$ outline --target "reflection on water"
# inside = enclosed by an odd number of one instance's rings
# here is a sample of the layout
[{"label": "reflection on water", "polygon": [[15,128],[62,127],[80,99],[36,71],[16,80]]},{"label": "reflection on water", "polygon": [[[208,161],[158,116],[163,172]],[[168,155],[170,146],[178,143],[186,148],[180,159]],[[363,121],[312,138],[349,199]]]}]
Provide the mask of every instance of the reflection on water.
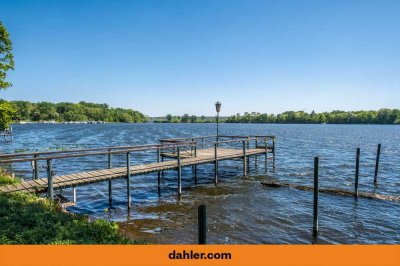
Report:
[{"label": "reflection on water", "polygon": [[[242,164],[241,160],[220,162],[219,183],[216,188],[213,183],[213,168],[211,164],[198,167],[198,184],[194,185],[194,178],[190,167],[183,169],[183,195],[179,200],[176,195],[177,180],[176,171],[167,171],[162,181],[161,197],[157,193],[157,174],[150,174],[132,177],[131,187],[132,197],[132,209],[128,214],[126,202],[126,181],[121,179],[113,181],[113,206],[108,211],[108,182],[77,187],[78,203],[71,211],[118,221],[126,234],[155,243],[197,243],[197,205],[206,204],[208,213],[208,242],[216,243],[312,243],[312,192],[302,191],[289,188],[270,188],[261,186],[260,181],[271,179],[305,185],[312,185],[313,157],[320,156],[320,186],[352,189],[354,180],[355,151],[357,147],[361,147],[360,180],[360,190],[383,194],[400,195],[400,126],[334,125],[239,125],[221,124],[220,129],[223,134],[243,135],[256,134],[273,134],[277,136],[277,167],[274,172],[269,168],[268,175],[264,174],[264,158],[260,156],[257,166],[251,161],[251,176],[245,179],[241,176]],[[87,147],[155,143],[160,138],[185,137],[214,134],[215,124],[105,124],[101,125],[24,125],[14,127],[15,135],[13,143],[2,143],[1,151],[45,149],[61,147]],[[324,194],[320,194],[319,224],[321,228],[316,243],[400,243],[400,207],[399,203]],[[98,169],[107,167],[107,157],[98,156],[85,159],[78,158],[54,162],[54,167],[58,174]],[[381,164],[377,188],[373,184],[374,162],[377,143],[382,143]],[[155,161],[156,157],[154,153],[132,153],[132,164]],[[18,173],[31,179],[31,170],[28,165],[13,165]],[[124,166],[124,155],[114,157],[113,166]],[[70,189],[62,191],[67,197],[72,195]],[[41,175],[46,175],[43,168]]]}]

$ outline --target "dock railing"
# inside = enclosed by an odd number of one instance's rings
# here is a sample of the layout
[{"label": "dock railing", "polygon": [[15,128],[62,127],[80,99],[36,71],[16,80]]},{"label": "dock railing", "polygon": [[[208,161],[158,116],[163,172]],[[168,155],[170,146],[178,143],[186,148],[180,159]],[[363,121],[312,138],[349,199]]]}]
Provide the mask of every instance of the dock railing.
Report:
[{"label": "dock railing", "polygon": [[[267,152],[274,153],[275,149],[275,136],[217,136],[203,136],[201,137],[166,139],[160,140],[161,144],[153,144],[130,146],[110,146],[94,148],[65,150],[33,152],[29,153],[16,153],[0,154],[0,165],[5,164],[24,163],[28,162],[32,164],[33,175],[33,179],[40,179],[39,162],[42,161],[46,162],[48,196],[53,199],[53,177],[55,173],[53,165],[53,161],[71,158],[76,158],[94,156],[107,156],[108,162],[108,169],[112,169],[112,156],[117,155],[126,154],[126,175],[128,182],[128,188],[131,172],[131,153],[138,152],[156,151],[157,155],[157,162],[163,161],[164,155],[172,150],[173,158],[177,160],[179,194],[181,194],[181,160],[190,157],[197,157],[197,149],[208,149],[213,148],[215,156],[215,183],[217,183],[218,161],[222,159],[218,158],[219,149],[226,148],[243,150],[244,177],[247,173],[246,168],[248,165],[249,155],[246,151],[252,148],[261,149],[265,149],[265,165],[267,165]],[[109,179],[109,190],[111,196],[111,179]],[[160,171],[158,171],[158,184],[160,184]]]}]

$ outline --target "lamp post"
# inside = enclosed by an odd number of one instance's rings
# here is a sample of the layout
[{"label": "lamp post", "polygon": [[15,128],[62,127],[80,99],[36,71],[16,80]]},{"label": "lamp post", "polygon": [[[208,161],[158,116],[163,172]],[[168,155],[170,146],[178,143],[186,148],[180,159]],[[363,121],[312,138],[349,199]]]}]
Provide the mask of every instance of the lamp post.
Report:
[{"label": "lamp post", "polygon": [[215,104],[217,115],[217,143],[219,139],[219,113],[221,108],[221,104],[218,100]]}]

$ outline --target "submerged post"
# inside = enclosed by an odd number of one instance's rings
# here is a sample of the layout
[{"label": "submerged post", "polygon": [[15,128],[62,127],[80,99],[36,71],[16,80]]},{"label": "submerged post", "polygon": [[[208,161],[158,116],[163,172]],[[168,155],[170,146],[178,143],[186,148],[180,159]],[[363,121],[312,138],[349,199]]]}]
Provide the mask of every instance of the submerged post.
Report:
[{"label": "submerged post", "polygon": [[359,169],[360,153],[360,148],[357,148],[356,157],[356,163],[355,180],[355,197],[358,197],[358,193],[359,177]]},{"label": "submerged post", "polygon": [[[158,176],[158,194],[161,194],[161,187],[160,189],[161,181],[161,175],[160,171],[157,172]],[[161,162],[160,161],[160,148],[157,148],[157,163]]]},{"label": "submerged post", "polygon": [[374,180],[374,184],[378,183],[377,182],[378,172],[379,164],[380,156],[381,148],[381,144],[378,144],[377,151],[376,161],[375,168]]},{"label": "submerged post", "polygon": [[245,178],[247,174],[246,170],[247,172],[246,159],[246,141],[244,141],[242,142],[243,148],[243,175]]},{"label": "submerged post", "polygon": [[181,164],[180,151],[180,147],[178,147],[177,150],[177,156],[178,172],[178,196],[180,196],[182,191],[181,178]]},{"label": "submerged post", "polygon": [[132,208],[131,207],[131,199],[130,182],[130,152],[127,152],[126,157],[127,176],[127,195],[128,205],[128,209]]},{"label": "submerged post", "polygon": [[214,152],[215,165],[214,170],[214,184],[217,185],[218,181],[218,162],[217,157],[218,159],[217,151],[218,143],[215,143]]},{"label": "submerged post", "polygon": [[272,148],[273,154],[273,169],[275,169],[275,157],[276,153],[275,144],[275,137],[273,137],[273,144]]},{"label": "submerged post", "polygon": [[[109,204],[111,207],[112,203],[112,181],[110,178],[108,181],[108,192]],[[112,149],[108,149],[108,169],[111,169],[112,167],[112,163],[111,152],[110,154],[111,150]]]},{"label": "submerged post", "polygon": [[47,161],[47,170],[48,188],[48,197],[52,200],[54,199],[53,184],[53,180],[52,173],[53,175],[52,166],[52,161],[53,160],[49,159]]},{"label": "submerged post", "polygon": [[200,205],[198,208],[198,244],[206,244],[207,230],[207,222],[206,205]]},{"label": "submerged post", "polygon": [[[257,152],[254,157],[254,164],[256,170],[257,168],[257,161],[258,159]],[[255,147],[257,150],[258,144],[258,139],[256,136],[255,143]]]},{"label": "submerged post", "polygon": [[[34,163],[34,179],[38,179],[39,177],[39,164],[37,160],[35,160]],[[34,155],[34,158],[37,158],[38,156],[39,155]]]},{"label": "submerged post", "polygon": [[268,166],[267,160],[268,162],[268,138],[265,138],[265,173],[267,173],[268,169],[267,165]]},{"label": "submerged post", "polygon": [[313,209],[313,235],[316,235],[318,232],[318,199],[319,189],[318,182],[319,182],[318,178],[319,172],[318,174],[319,162],[319,157],[315,157],[314,160],[314,190]]}]

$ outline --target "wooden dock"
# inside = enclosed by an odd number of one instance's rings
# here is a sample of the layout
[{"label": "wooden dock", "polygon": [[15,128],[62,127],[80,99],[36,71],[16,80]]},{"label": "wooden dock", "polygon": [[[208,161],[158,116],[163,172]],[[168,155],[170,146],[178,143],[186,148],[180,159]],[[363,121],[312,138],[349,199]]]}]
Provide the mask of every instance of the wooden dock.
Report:
[{"label": "wooden dock", "polygon": [[[134,146],[106,147],[78,150],[71,150],[47,152],[0,154],[0,164],[32,163],[35,178],[16,184],[0,186],[0,193],[24,192],[39,193],[46,193],[50,198],[54,198],[54,189],[74,187],[74,202],[76,198],[75,187],[106,181],[109,181],[109,199],[112,200],[112,179],[127,178],[128,207],[130,204],[130,176],[158,172],[158,188],[160,192],[160,182],[163,171],[177,170],[177,181],[178,195],[182,194],[181,168],[190,167],[197,172],[197,165],[210,163],[214,165],[214,183],[218,182],[218,161],[242,159],[243,163],[243,176],[247,175],[248,161],[251,156],[264,156],[266,170],[268,159],[272,160],[272,166],[275,167],[275,136],[218,136],[194,137],[193,138],[160,140],[161,144]],[[52,161],[76,157],[107,155],[109,168],[57,176],[54,174]],[[139,152],[152,152],[156,151],[155,162],[151,163],[131,165],[130,153]],[[112,155],[126,154],[126,167],[112,167]],[[41,160],[47,162],[47,175],[44,179],[39,177],[38,164]],[[272,157],[268,158],[268,153],[272,153]]]}]

